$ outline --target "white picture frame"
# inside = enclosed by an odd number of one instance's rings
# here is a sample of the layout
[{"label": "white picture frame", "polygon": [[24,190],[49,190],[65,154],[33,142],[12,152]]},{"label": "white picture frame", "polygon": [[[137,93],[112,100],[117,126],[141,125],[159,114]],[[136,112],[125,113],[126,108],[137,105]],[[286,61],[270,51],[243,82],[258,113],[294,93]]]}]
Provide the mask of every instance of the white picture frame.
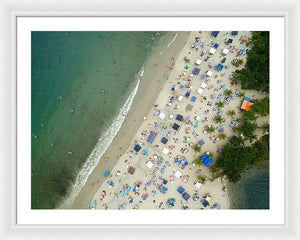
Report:
[{"label": "white picture frame", "polygon": [[[1,44],[1,95],[2,110],[1,123],[2,129],[1,147],[1,182],[2,186],[0,232],[1,239],[82,239],[100,236],[104,239],[118,239],[122,238],[129,239],[137,238],[150,239],[156,234],[158,239],[163,238],[181,239],[185,237],[206,238],[212,237],[226,239],[300,239],[300,230],[297,228],[300,222],[297,204],[300,200],[298,183],[300,182],[297,172],[299,168],[299,154],[297,150],[300,142],[296,137],[299,132],[299,113],[295,109],[294,103],[297,96],[299,69],[297,67],[299,52],[296,46],[299,36],[299,3],[295,0],[287,2],[281,1],[263,2],[255,0],[248,3],[240,3],[236,1],[215,1],[213,5],[196,2],[191,3],[187,2],[173,1],[171,5],[164,5],[155,1],[143,4],[137,1],[131,3],[118,1],[117,3],[78,2],[63,0],[58,3],[48,0],[41,3],[37,1],[25,1],[19,0],[14,2],[6,1],[1,1],[0,5],[1,27],[2,37],[0,38]],[[286,224],[278,226],[274,225],[268,226],[261,225],[257,226],[213,225],[206,226],[192,225],[187,226],[167,225],[163,227],[156,225],[145,225],[141,226],[127,225],[103,226],[45,225],[41,226],[31,225],[16,225],[16,218],[16,147],[16,123],[17,119],[16,112],[16,41],[15,37],[16,29],[16,20],[18,16],[102,16],[138,16],[144,14],[150,16],[209,16],[213,17],[224,16],[284,16],[286,21],[285,88],[285,103],[286,108],[285,121],[285,139],[286,181]],[[127,9],[124,11],[118,11],[114,10],[117,5],[119,9]],[[262,12],[261,9],[269,9]]]}]

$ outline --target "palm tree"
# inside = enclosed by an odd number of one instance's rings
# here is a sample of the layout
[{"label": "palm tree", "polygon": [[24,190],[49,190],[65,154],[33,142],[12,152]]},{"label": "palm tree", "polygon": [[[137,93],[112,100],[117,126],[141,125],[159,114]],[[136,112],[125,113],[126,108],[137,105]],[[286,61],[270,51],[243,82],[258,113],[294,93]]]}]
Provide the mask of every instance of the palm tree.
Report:
[{"label": "palm tree", "polygon": [[245,92],[240,92],[240,94],[238,96],[242,98],[245,98]]},{"label": "palm tree", "polygon": [[216,129],[215,128],[214,126],[207,126],[206,131],[211,134],[212,133],[214,133]]},{"label": "palm tree", "polygon": [[224,92],[225,96],[230,97],[233,93],[234,92],[230,89]]},{"label": "palm tree", "polygon": [[204,175],[200,175],[197,177],[199,181],[201,184],[205,184],[207,180],[207,177]]},{"label": "palm tree", "polygon": [[220,123],[222,123],[223,119],[221,116],[216,116],[214,119],[217,124]]},{"label": "palm tree", "polygon": [[220,139],[225,140],[227,137],[228,136],[224,133],[221,133],[219,136]]},{"label": "palm tree", "polygon": [[195,153],[200,153],[201,151],[201,146],[198,144],[196,144],[191,147],[194,149]]},{"label": "palm tree", "polygon": [[264,122],[260,128],[262,130],[263,134],[268,133],[269,133],[269,123],[265,122],[265,124]]},{"label": "palm tree", "polygon": [[251,144],[254,140],[257,140],[257,136],[252,133],[251,135],[247,137],[249,140]]},{"label": "palm tree", "polygon": [[224,102],[220,101],[219,101],[215,104],[218,105],[219,108],[223,108],[225,106]]},{"label": "palm tree", "polygon": [[198,166],[202,166],[203,164],[203,163],[200,157],[199,157],[195,160],[195,164]]},{"label": "palm tree", "polygon": [[244,60],[242,59],[238,59],[237,63],[239,64],[237,65],[240,65],[244,63]]},{"label": "palm tree", "polygon": [[210,158],[214,158],[214,154],[211,152],[208,153],[210,154],[206,155]]},{"label": "palm tree", "polygon": [[232,117],[236,115],[235,110],[229,110],[227,113],[228,115]]}]

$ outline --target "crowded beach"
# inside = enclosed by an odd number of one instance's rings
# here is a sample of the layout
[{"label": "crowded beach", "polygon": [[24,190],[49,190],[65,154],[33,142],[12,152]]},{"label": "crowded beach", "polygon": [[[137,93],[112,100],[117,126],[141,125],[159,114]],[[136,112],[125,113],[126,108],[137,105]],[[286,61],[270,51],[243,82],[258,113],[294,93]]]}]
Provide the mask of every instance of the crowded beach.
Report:
[{"label": "crowded beach", "polygon": [[88,208],[93,209],[187,209],[217,210],[230,208],[226,177],[212,178],[209,169],[225,144],[233,134],[233,128],[238,124],[236,120],[243,111],[248,111],[253,103],[250,99],[258,99],[263,97],[261,92],[250,90],[241,90],[240,85],[232,85],[232,79],[235,71],[242,68],[246,61],[246,56],[248,49],[246,44],[252,33],[243,31],[221,32],[215,31],[211,32],[191,32],[183,50],[175,61],[170,59],[169,67],[171,71],[165,84],[157,99],[153,99],[153,105],[148,115],[143,117],[143,122],[141,126],[137,126],[137,132],[125,153],[121,156],[113,169],[106,169],[104,174],[105,180],[93,198]]}]

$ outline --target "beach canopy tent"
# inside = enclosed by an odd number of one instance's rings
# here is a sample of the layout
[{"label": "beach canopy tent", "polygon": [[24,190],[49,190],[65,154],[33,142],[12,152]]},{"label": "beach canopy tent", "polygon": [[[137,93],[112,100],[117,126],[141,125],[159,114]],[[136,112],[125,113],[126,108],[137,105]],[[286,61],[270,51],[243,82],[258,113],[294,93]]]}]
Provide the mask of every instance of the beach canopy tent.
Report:
[{"label": "beach canopy tent", "polygon": [[194,102],[196,101],[197,97],[193,96],[192,95],[191,101]]},{"label": "beach canopy tent", "polygon": [[207,85],[206,83],[202,82],[200,86],[201,88],[205,89]]},{"label": "beach canopy tent", "polygon": [[208,167],[213,161],[213,159],[208,157],[208,155],[206,152],[201,158],[202,162],[204,165],[204,166]]},{"label": "beach canopy tent", "polygon": [[231,34],[234,35],[238,35],[238,31],[232,31]]},{"label": "beach canopy tent", "polygon": [[202,139],[197,143],[201,146],[203,146],[205,143],[203,139]]},{"label": "beach canopy tent", "polygon": [[210,204],[206,201],[205,201],[201,204],[205,207],[206,207]]},{"label": "beach canopy tent", "polygon": [[140,146],[137,144],[134,148],[135,151],[138,152],[141,150],[141,146]]},{"label": "beach canopy tent", "polygon": [[209,62],[209,67],[214,67],[216,64],[217,63],[213,60]]},{"label": "beach canopy tent", "polygon": [[244,101],[245,100],[250,102],[251,100],[249,97],[245,97]]},{"label": "beach canopy tent", "polygon": [[197,182],[196,181],[195,187],[199,189],[200,189],[201,185],[201,183]]},{"label": "beach canopy tent", "polygon": [[200,65],[202,61],[199,59],[198,58],[195,62],[196,65]]},{"label": "beach canopy tent", "polygon": [[207,71],[206,75],[207,73],[207,76],[211,76],[210,77],[212,76],[212,72],[211,71]]},{"label": "beach canopy tent", "polygon": [[166,114],[162,112],[160,112],[159,117],[159,118],[163,120],[165,118]]},{"label": "beach canopy tent", "polygon": [[182,121],[183,117],[182,115],[178,114],[177,113],[176,120],[181,121]]},{"label": "beach canopy tent", "polygon": [[135,169],[135,167],[134,169],[131,165],[128,169],[128,173],[131,173],[129,174],[134,175]]},{"label": "beach canopy tent", "polygon": [[198,75],[200,73],[200,69],[198,68],[194,68],[193,73],[193,74]]},{"label": "beach canopy tent", "polygon": [[180,95],[178,98],[178,101],[182,101],[184,97]]},{"label": "beach canopy tent", "polygon": [[216,51],[216,49],[212,48],[211,47],[209,52],[212,56]]},{"label": "beach canopy tent", "polygon": [[182,175],[182,173],[178,171],[176,171],[175,174],[174,174],[176,178],[180,178]]},{"label": "beach canopy tent", "polygon": [[212,31],[211,35],[215,37],[217,37],[219,33],[219,31]]},{"label": "beach canopy tent", "polygon": [[180,127],[181,126],[175,123],[174,124],[172,128],[177,131]]},{"label": "beach canopy tent", "polygon": [[153,131],[151,131],[147,140],[147,142],[152,143],[153,143],[154,140],[157,134]]},{"label": "beach canopy tent", "polygon": [[149,160],[146,164],[146,165],[150,170],[152,168],[154,164],[150,161]]},{"label": "beach canopy tent", "polygon": [[216,68],[218,70],[216,71],[221,71],[222,70],[224,66],[223,65],[219,63]]},{"label": "beach canopy tent", "polygon": [[162,151],[163,153],[167,155],[169,151],[167,148],[164,148]]},{"label": "beach canopy tent", "polygon": [[198,114],[195,118],[198,122],[201,118]]},{"label": "beach canopy tent", "polygon": [[190,195],[189,194],[185,192],[182,196],[186,201],[188,201],[190,197]]},{"label": "beach canopy tent", "polygon": [[223,53],[222,51],[223,55],[227,55],[229,51],[228,49],[224,48]]},{"label": "beach canopy tent", "polygon": [[168,141],[168,139],[164,137],[161,139],[162,144],[163,142],[165,145]]},{"label": "beach canopy tent", "polygon": [[180,186],[177,190],[180,194],[182,194],[186,191],[185,190],[184,188]]},{"label": "beach canopy tent", "polygon": [[163,181],[163,185],[164,183],[166,185],[168,181],[164,179]]},{"label": "beach canopy tent", "polygon": [[204,89],[200,88],[197,90],[197,93],[202,94],[203,90]]},{"label": "beach canopy tent", "polygon": [[232,43],[233,41],[233,39],[228,39],[227,43]]},{"label": "beach canopy tent", "polygon": [[249,111],[251,110],[251,106],[254,104],[252,102],[245,100],[244,100],[241,107],[242,110]]}]

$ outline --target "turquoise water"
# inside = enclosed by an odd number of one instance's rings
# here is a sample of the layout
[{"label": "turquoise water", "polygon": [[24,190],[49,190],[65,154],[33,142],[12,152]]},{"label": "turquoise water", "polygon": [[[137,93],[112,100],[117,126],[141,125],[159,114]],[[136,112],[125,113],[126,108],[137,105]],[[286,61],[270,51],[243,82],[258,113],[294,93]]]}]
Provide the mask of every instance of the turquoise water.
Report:
[{"label": "turquoise water", "polygon": [[246,173],[242,174],[242,180],[234,184],[230,184],[228,188],[231,201],[231,208],[236,209],[269,209],[269,171],[263,168],[258,169],[252,169]]},{"label": "turquoise water", "polygon": [[31,208],[36,209],[55,208],[74,182],[77,175],[102,134],[108,129],[137,84],[137,75],[155,43],[159,37],[155,32],[32,32],[32,79],[31,83],[32,105],[31,117],[32,121],[31,129],[32,135],[31,143],[32,149],[31,167],[32,171],[31,194]]}]

